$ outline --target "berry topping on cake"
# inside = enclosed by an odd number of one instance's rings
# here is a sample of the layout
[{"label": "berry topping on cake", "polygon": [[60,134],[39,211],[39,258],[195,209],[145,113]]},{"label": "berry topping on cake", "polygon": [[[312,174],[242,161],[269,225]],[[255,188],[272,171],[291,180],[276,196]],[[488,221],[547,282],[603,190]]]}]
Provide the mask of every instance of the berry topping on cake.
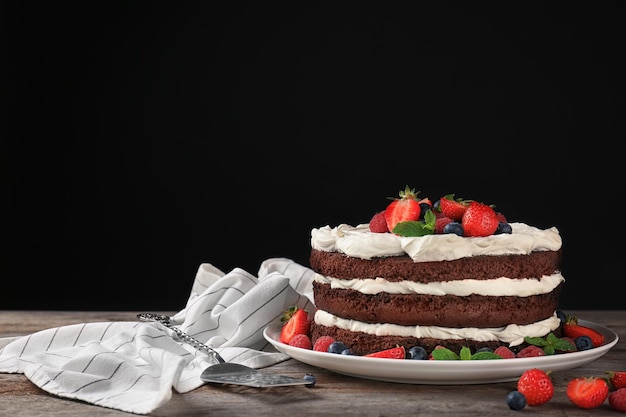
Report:
[{"label": "berry topping on cake", "polygon": [[461,223],[464,231],[464,236],[471,237],[482,237],[492,235],[497,230],[499,223],[498,217],[493,208],[487,205],[473,201],[466,209],[462,217]]},{"label": "berry topping on cake", "polygon": [[416,193],[414,189],[410,189],[407,185],[404,191],[400,191],[399,196],[401,198],[396,198],[385,208],[385,217],[388,229],[388,230],[393,232],[396,225],[401,222],[416,221],[420,219],[421,208],[417,196],[419,192]]},{"label": "berry topping on cake", "polygon": [[453,194],[448,194],[433,202],[428,198],[418,198],[419,193],[407,185],[404,190],[399,192],[399,198],[389,198],[393,200],[384,210],[375,213],[368,223],[371,233],[390,233],[406,237],[416,237],[434,234],[455,234],[462,237],[483,237],[498,234],[512,234],[512,228],[503,213],[495,211],[494,206],[481,203],[473,200],[455,199]]},{"label": "berry topping on cake", "polygon": [[385,233],[389,232],[389,231],[385,217],[385,212],[384,210],[375,214],[370,221],[369,224],[370,231],[373,233]]},{"label": "berry topping on cake", "polygon": [[454,194],[449,194],[439,199],[439,209],[443,215],[455,221],[460,221],[468,206],[471,201],[469,200],[458,199],[454,199]]}]

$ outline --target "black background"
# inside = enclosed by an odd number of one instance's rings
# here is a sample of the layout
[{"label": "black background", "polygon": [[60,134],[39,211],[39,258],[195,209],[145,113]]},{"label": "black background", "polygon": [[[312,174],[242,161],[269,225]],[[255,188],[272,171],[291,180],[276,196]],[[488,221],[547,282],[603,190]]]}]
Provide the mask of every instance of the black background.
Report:
[{"label": "black background", "polygon": [[313,226],[365,223],[407,184],[433,199],[449,193],[493,204],[511,220],[560,229],[564,242],[562,307],[569,309],[623,309],[623,166],[621,144],[624,136],[624,7],[622,2],[516,3],[419,3],[409,8],[391,4],[242,4],[211,2],[18,2],[3,6],[5,62],[3,89],[6,131],[0,145],[2,243],[0,309],[178,310],[185,306],[198,265],[209,262],[227,273],[236,266],[256,275],[262,260],[283,256],[307,265]]}]

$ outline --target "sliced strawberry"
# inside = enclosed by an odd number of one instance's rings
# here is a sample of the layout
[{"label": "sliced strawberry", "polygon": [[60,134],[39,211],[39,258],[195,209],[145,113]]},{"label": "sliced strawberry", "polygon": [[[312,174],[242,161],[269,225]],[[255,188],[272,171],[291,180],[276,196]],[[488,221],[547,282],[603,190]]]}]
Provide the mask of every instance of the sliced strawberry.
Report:
[{"label": "sliced strawberry", "polygon": [[454,221],[460,221],[465,211],[469,204],[469,202],[461,199],[454,199],[454,194],[449,194],[439,199],[439,209],[443,215],[450,218]]},{"label": "sliced strawberry", "polygon": [[385,210],[385,218],[388,230],[392,232],[397,224],[401,222],[411,221],[415,221],[420,218],[421,208],[417,198],[417,193],[415,193],[414,189],[410,189],[407,185],[405,189],[399,193],[400,197],[399,199],[395,199],[389,204]]},{"label": "sliced strawberry", "polygon": [[395,359],[406,359],[406,352],[404,346],[398,346],[393,348],[392,348],[372,353],[364,355],[364,357],[386,358]]},{"label": "sliced strawberry", "polygon": [[605,379],[600,377],[579,377],[569,381],[566,390],[566,394],[572,403],[578,407],[584,409],[590,409],[599,407],[607,399],[609,392],[609,388]]},{"label": "sliced strawberry", "polygon": [[472,202],[467,208],[462,218],[461,222],[464,232],[464,236],[471,237],[479,237],[490,236],[497,230],[499,222],[498,218],[492,207],[478,202]]},{"label": "sliced strawberry", "polygon": [[591,340],[595,348],[604,344],[604,335],[594,329],[586,326],[580,325],[575,317],[570,317],[567,322],[563,326],[563,330],[564,336],[574,339],[581,336],[588,336]]},{"label": "sliced strawberry", "polygon": [[293,306],[284,312],[280,320],[284,323],[280,335],[280,341],[283,343],[288,344],[293,337],[298,334],[308,334],[310,329],[310,324],[311,322],[306,311]]},{"label": "sliced strawberry", "polygon": [[385,233],[389,232],[385,217],[385,212],[384,210],[375,214],[371,219],[369,223],[369,228],[372,233]]}]

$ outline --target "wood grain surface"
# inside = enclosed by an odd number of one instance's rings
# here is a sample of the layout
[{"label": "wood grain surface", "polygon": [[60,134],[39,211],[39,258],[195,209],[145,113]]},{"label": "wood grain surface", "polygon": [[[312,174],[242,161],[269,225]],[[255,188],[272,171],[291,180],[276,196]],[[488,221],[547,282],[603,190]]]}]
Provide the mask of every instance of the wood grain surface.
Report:
[{"label": "wood grain surface", "polygon": [[[505,404],[505,396],[516,387],[516,382],[472,385],[417,385],[367,380],[337,374],[290,359],[265,370],[295,377],[309,373],[315,375],[318,383],[310,389],[302,386],[261,389],[227,385],[207,384],[189,393],[181,394],[174,392],[171,401],[149,415],[156,416],[218,416],[222,417],[251,415],[284,417],[303,416],[440,416],[444,415],[457,416],[518,415]],[[615,416],[619,414],[609,408],[608,402],[593,410],[581,410],[572,405],[564,392],[569,379],[580,376],[602,375],[609,370],[626,370],[626,311],[567,311],[583,319],[606,326],[617,333],[620,340],[606,355],[581,367],[552,374],[556,393],[551,401],[539,407],[527,407],[522,411],[526,414],[549,416]],[[73,417],[128,416],[132,414],[56,397],[38,388],[22,374],[0,374],[0,416],[66,416]],[[136,312],[26,311],[0,311],[0,337],[18,336],[53,327],[84,322],[136,320]]]}]

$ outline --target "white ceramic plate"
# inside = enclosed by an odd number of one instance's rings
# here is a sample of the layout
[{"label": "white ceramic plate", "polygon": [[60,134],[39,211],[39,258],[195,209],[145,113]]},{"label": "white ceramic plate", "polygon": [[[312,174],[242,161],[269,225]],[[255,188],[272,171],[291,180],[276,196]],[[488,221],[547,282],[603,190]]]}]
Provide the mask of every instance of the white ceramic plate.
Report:
[{"label": "white ceramic plate", "polygon": [[605,345],[584,351],[538,357],[478,361],[464,360],[437,361],[421,360],[403,360],[352,356],[320,352],[289,346],[279,341],[281,322],[268,326],[264,331],[264,337],[278,350],[301,362],[345,375],[361,378],[392,382],[416,384],[452,385],[493,383],[517,380],[524,371],[530,368],[540,368],[546,370],[558,371],[575,368],[595,360],[609,351],[618,341],[618,335],[606,327],[579,319],[580,324],[594,328],[605,336]]}]

